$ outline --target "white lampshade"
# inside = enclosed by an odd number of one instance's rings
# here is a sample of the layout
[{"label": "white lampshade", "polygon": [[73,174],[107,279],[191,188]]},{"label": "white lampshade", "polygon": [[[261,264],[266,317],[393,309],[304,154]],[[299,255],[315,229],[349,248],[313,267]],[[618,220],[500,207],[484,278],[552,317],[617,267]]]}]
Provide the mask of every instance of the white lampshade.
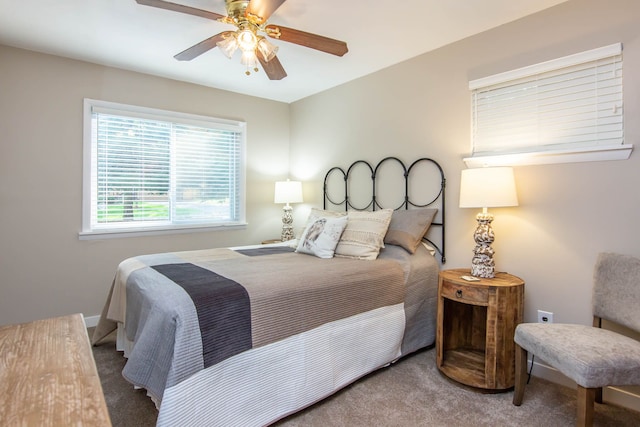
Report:
[{"label": "white lampshade", "polygon": [[274,203],[299,203],[303,202],[302,191],[302,187],[301,182],[297,181],[279,181],[275,183],[275,190]]},{"label": "white lampshade", "polygon": [[466,169],[462,171],[460,191],[459,207],[464,208],[479,208],[498,207],[517,206],[518,204],[515,181],[512,167],[487,167],[483,168]]}]

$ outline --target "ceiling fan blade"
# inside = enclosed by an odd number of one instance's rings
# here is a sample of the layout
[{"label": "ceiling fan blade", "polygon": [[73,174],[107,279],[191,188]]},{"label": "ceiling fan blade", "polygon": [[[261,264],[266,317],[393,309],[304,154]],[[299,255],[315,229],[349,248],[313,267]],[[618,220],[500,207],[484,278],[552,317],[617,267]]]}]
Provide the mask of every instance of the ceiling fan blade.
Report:
[{"label": "ceiling fan blade", "polygon": [[175,55],[174,58],[180,61],[187,61],[191,60],[204,53],[216,47],[216,43],[224,39],[227,34],[232,33],[227,31],[228,32],[223,32],[213,36],[183,51]]},{"label": "ceiling fan blade", "polygon": [[348,52],[348,48],[345,42],[314,34],[276,25],[267,25],[265,28],[267,35],[273,38],[285,41],[318,50],[338,56],[342,56]]},{"label": "ceiling fan blade", "polygon": [[250,14],[258,17],[257,22],[260,25],[267,21],[269,18],[286,0],[251,0],[248,5],[246,9],[246,14],[249,15]]},{"label": "ceiling fan blade", "polygon": [[179,4],[169,2],[161,0],[135,0],[139,4],[154,7],[183,13],[202,17],[214,20],[216,20],[226,17],[216,13]]},{"label": "ceiling fan blade", "polygon": [[263,68],[270,80],[280,80],[288,75],[287,74],[277,57],[273,57],[269,62],[265,61],[263,57],[258,54],[257,57]]}]

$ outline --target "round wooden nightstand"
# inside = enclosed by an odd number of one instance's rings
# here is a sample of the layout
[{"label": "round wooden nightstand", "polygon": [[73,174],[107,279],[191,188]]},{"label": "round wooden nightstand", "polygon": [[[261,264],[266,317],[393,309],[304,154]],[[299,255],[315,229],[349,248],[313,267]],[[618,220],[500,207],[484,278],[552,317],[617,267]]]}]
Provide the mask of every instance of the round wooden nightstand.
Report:
[{"label": "round wooden nightstand", "polygon": [[524,280],[506,273],[497,273],[495,278],[472,281],[463,280],[462,276],[470,275],[468,268],[440,271],[439,278],[436,344],[437,364],[440,371],[448,377],[463,384],[488,390],[507,390],[515,385],[515,349],[513,340],[515,327],[522,322],[523,312]]}]

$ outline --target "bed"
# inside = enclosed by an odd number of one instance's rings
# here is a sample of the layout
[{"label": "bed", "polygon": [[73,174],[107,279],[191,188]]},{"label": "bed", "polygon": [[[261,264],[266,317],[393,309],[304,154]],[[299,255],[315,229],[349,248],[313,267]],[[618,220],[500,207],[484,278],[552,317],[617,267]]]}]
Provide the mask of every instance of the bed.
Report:
[{"label": "bed", "polygon": [[159,408],[157,425],[257,426],[268,425],[326,397],[363,376],[421,348],[433,345],[435,338],[437,280],[440,263],[444,263],[444,211],[445,179],[441,167],[431,159],[421,158],[407,166],[396,157],[387,157],[374,166],[361,159],[346,168],[330,168],[324,179],[324,208],[312,210],[298,241],[272,244],[145,255],[124,260],[118,267],[106,304],[92,340],[94,344],[117,328],[119,348],[128,359],[122,375],[135,386],[144,388]]}]

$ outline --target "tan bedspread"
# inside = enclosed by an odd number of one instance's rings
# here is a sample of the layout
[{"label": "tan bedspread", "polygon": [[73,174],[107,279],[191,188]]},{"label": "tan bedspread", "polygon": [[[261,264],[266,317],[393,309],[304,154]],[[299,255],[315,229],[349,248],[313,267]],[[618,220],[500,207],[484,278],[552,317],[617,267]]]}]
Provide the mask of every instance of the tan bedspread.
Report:
[{"label": "tan bedspread", "polygon": [[242,284],[250,294],[253,346],[257,347],[316,327],[328,322],[344,318],[380,307],[402,303],[405,294],[402,269],[397,263],[390,260],[379,260],[375,263],[336,258],[327,260],[295,253],[239,258],[235,257],[222,261],[207,261],[194,263]]}]

